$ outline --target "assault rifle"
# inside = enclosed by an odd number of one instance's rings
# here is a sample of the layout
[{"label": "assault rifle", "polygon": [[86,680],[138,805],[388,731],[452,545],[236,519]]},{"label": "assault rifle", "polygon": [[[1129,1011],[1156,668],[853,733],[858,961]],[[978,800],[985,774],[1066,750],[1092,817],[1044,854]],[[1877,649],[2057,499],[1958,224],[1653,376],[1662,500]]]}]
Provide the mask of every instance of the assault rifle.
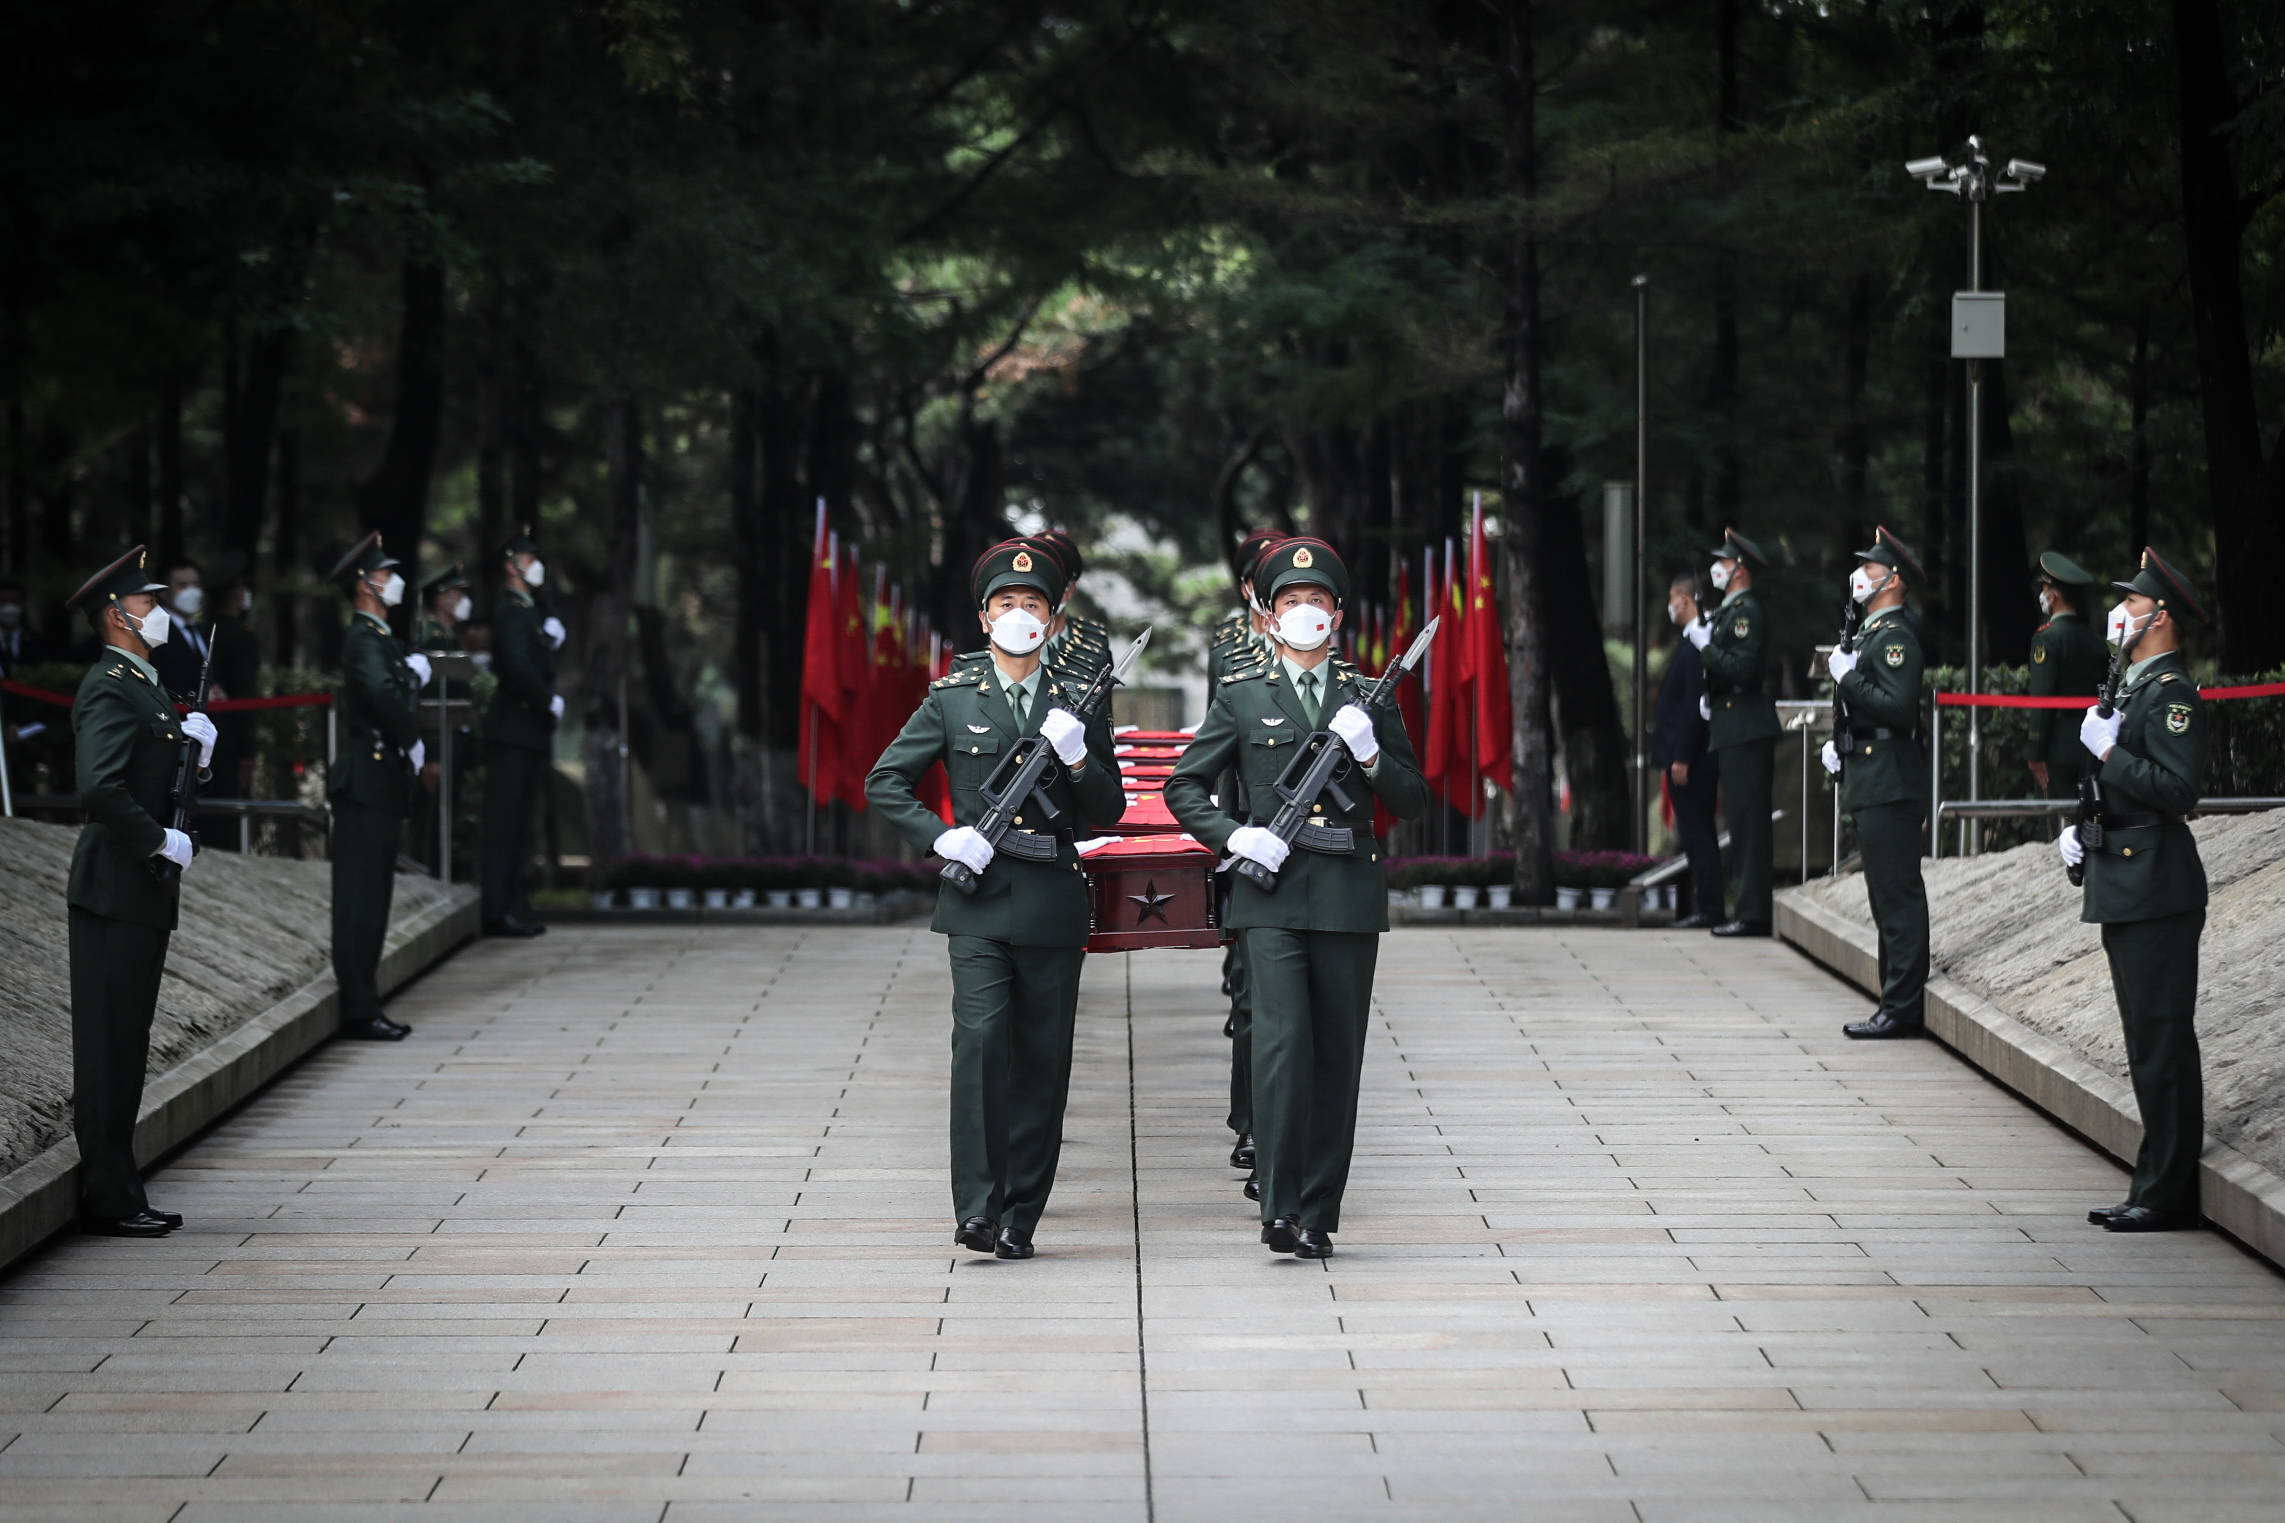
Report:
[{"label": "assault rifle", "polygon": [[[2089,754],[2078,781],[2078,805],[2074,826],[2084,854],[2100,851],[2104,841],[2102,788],[2099,775],[2101,763]],[[2110,648],[2107,672],[2097,699],[2097,714],[2107,719],[2114,713],[2123,676],[2123,651],[2115,644]],[[2082,886],[2085,876],[2085,854],[2080,862],[2067,868],[2068,881],[2074,886]]]},{"label": "assault rifle", "polygon": [[[1327,826],[1314,807],[1327,796],[1345,813],[1356,807],[1338,781],[1348,770],[1353,759],[1345,743],[1328,729],[1314,732],[1303,741],[1273,787],[1282,804],[1267,829],[1287,845],[1330,855],[1351,855],[1354,850],[1354,834],[1350,828]],[[1402,657],[1390,665],[1365,696],[1364,707],[1369,711],[1392,700],[1401,682],[1425,654],[1440,625],[1440,616],[1432,618]],[[1278,872],[1248,858],[1234,858],[1237,874],[1264,893],[1274,892],[1279,883]]]},{"label": "assault rifle", "polygon": [[[1053,832],[1018,832],[1010,828],[1018,810],[1030,808],[1044,825],[1054,825],[1063,814],[1046,793],[1058,760],[1054,748],[1036,734],[1020,738],[997,766],[981,791],[988,808],[973,827],[995,850],[1021,862],[1052,863],[1057,857],[1057,842]],[[1073,705],[1076,716],[1085,721],[1100,709],[1151,640],[1151,628],[1147,625],[1115,662],[1097,669]],[[939,876],[963,894],[976,894],[981,879],[962,862],[949,861]]]},{"label": "assault rifle", "polygon": [[[198,781],[198,741],[185,734],[169,799],[173,807],[170,826],[191,837],[194,853],[197,847],[197,836],[193,823]],[[206,706],[211,666],[215,651],[214,626],[210,625],[204,657],[188,713],[201,713]],[[148,858],[161,882],[171,885],[178,882],[183,868],[165,857]]]},{"label": "assault rifle", "polygon": [[[1853,721],[1838,681],[1834,685],[1834,715],[1833,738],[1837,758],[1844,770],[1854,745]],[[1863,606],[1852,598],[1845,607],[1838,649],[1844,653],[1852,653],[1863,615]],[[1841,774],[1836,772],[1836,782]]]}]

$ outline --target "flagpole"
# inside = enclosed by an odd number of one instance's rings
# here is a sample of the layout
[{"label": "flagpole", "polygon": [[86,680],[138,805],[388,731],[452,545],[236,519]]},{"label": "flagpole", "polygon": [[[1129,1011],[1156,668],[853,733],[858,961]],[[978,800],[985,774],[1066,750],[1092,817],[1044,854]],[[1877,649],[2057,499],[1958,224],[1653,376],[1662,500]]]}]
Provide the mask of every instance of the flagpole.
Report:
[{"label": "flagpole", "polygon": [[[1479,834],[1475,822],[1475,811],[1484,806],[1479,773],[1480,759],[1481,684],[1486,680],[1486,674],[1478,672],[1470,706],[1469,757],[1470,761],[1469,832],[1469,855],[1477,859]],[[1483,569],[1474,562],[1476,542],[1481,538],[1481,494],[1479,490],[1474,496],[1468,592],[1467,593],[1471,632],[1479,612],[1474,606],[1474,595]],[[1488,859],[1488,828],[1484,833],[1482,857]],[[1488,808],[1485,812],[1488,827]]]}]

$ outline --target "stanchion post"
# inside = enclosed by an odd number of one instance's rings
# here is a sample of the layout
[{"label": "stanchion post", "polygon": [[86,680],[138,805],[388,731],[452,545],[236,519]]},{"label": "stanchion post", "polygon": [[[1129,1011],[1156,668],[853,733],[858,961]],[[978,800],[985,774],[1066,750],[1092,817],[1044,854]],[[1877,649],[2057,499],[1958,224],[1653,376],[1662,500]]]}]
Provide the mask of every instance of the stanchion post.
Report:
[{"label": "stanchion post", "polygon": [[0,817],[13,817],[12,787],[9,772],[5,725],[0,723]]},{"label": "stanchion post", "polygon": [[1939,694],[1932,692],[1930,698],[1931,712],[1929,729],[1930,747],[1929,852],[1930,858],[1940,858],[1941,748],[1940,724],[1942,707]]}]

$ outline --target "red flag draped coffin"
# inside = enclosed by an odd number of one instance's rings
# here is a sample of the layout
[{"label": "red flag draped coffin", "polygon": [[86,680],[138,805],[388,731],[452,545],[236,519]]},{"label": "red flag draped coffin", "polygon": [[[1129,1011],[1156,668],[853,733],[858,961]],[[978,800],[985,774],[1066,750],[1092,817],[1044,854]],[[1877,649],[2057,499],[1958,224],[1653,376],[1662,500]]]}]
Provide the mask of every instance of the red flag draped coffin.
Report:
[{"label": "red flag draped coffin", "polygon": [[1213,870],[1217,860],[1211,851],[1182,832],[1164,805],[1161,791],[1165,777],[1191,738],[1178,732],[1130,732],[1119,737],[1120,762],[1129,802],[1121,837],[1094,846],[1082,843],[1082,867],[1089,886],[1092,929],[1087,951],[1110,952],[1166,947],[1210,948],[1221,944]]}]

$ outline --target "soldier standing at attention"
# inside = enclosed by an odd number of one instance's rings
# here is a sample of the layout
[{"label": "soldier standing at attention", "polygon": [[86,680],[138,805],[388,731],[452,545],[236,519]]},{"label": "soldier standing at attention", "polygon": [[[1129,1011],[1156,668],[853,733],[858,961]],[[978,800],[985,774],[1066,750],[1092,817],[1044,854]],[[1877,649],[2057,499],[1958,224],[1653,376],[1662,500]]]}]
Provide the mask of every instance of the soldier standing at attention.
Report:
[{"label": "soldier standing at attention", "polygon": [[417,694],[430,675],[426,657],[405,655],[387,624],[387,610],[402,602],[406,582],[376,532],[349,551],[328,575],[352,600],[354,610],[341,647],[342,686],[336,701],[339,744],[329,781],[331,817],[332,940],[343,1036],[368,1040],[401,1041],[411,1028],[384,1015],[376,976],[388,925],[399,843],[425,757],[417,716]]},{"label": "soldier standing at attention", "polygon": [[[938,679],[866,779],[870,806],[918,846],[968,867],[980,879],[973,896],[942,884],[931,929],[947,936],[953,989],[950,1091],[951,1184],[958,1246],[1004,1259],[1028,1259],[1056,1175],[1069,1082],[1076,1006],[1090,922],[1088,891],[1073,840],[1081,824],[1109,830],[1124,816],[1125,800],[1107,719],[1075,716],[1062,676],[1040,659],[1050,620],[1065,589],[1062,568],[1044,540],[1016,538],[987,550],[972,571],[972,592],[991,645],[989,662]],[[980,792],[1006,754],[1024,737],[1035,737],[1056,752],[1047,790],[1060,815],[1054,824],[1018,813],[1012,828],[1055,839],[1054,860],[1032,862],[998,854],[973,825],[987,807]],[[920,778],[939,761],[947,770],[956,824],[950,829],[915,797]]]},{"label": "soldier standing at attention", "polygon": [[[416,628],[414,650],[421,653],[461,654],[459,629],[473,610],[467,577],[458,562],[431,573],[421,583],[422,613]],[[439,759],[429,759],[423,769],[424,790],[416,799],[411,855],[433,870],[442,862],[442,832],[447,827],[440,814]],[[451,755],[454,773],[454,798],[458,800],[463,774],[472,748],[464,744],[466,729],[455,730]],[[439,678],[447,702],[469,697],[465,684],[456,685]],[[454,724],[449,708],[444,723]]]},{"label": "soldier standing at attention", "polygon": [[[1401,819],[1417,818],[1428,804],[1427,788],[1394,705],[1366,711],[1358,676],[1329,649],[1349,590],[1349,575],[1331,546],[1319,538],[1283,540],[1263,558],[1256,581],[1266,592],[1280,654],[1274,664],[1228,674],[1166,788],[1166,803],[1187,832],[1220,854],[1248,858],[1281,875],[1274,894],[1239,878],[1231,884],[1227,923],[1238,931],[1249,983],[1253,1121],[1263,1243],[1274,1251],[1317,1260],[1331,1256],[1352,1156],[1363,1052],[1380,934],[1387,929],[1387,885],[1373,826],[1375,798]],[[1302,739],[1322,727],[1336,735],[1352,757],[1349,812],[1328,797],[1318,807],[1321,819],[1352,832],[1349,854],[1293,850],[1264,826],[1280,804],[1273,786]],[[1234,767],[1244,782],[1248,810],[1238,819],[1214,801],[1213,783]]]},{"label": "soldier standing at attention", "polygon": [[1929,917],[1920,859],[1926,836],[1926,763],[1917,735],[1924,656],[1903,606],[1910,588],[1925,579],[1921,564],[1891,532],[1877,527],[1874,545],[1859,554],[1850,581],[1851,597],[1866,610],[1853,651],[1833,650],[1828,667],[1849,716],[1848,755],[1840,755],[1835,740],[1824,743],[1824,766],[1840,780],[1841,804],[1857,834],[1872,913],[1879,937],[1880,1003],[1872,1018],[1844,1025],[1845,1035],[1858,1039],[1912,1038],[1924,1034],[1924,990],[1929,970]]},{"label": "soldier standing at attention", "polygon": [[2125,595],[2112,617],[2112,635],[2127,665],[2117,708],[2109,717],[2090,706],[2078,731],[2103,788],[2101,843],[2089,849],[2072,828],[2057,843],[2067,866],[2084,866],[2082,922],[2100,924],[2144,1133],[2127,1199],[2119,1205],[2090,1211],[2089,1220],[2117,1233],[2191,1229],[2200,1225],[2198,1163],[2204,1138],[2201,1060],[2194,1026],[2199,950],[2208,901],[2207,882],[2193,833],[2184,819],[2202,796],[2205,740],[2201,701],[2180,647],[2182,616],[2211,622],[2187,583],[2153,550],[2148,548],[2132,581],[2110,584]]},{"label": "soldier standing at attention", "polygon": [[417,650],[457,653],[461,650],[458,630],[473,614],[470,584],[460,563],[454,563],[432,573],[422,581],[423,612],[417,628],[415,644]]},{"label": "soldier standing at attention", "polygon": [[[2028,692],[2037,697],[2091,695],[2100,687],[2107,670],[2107,657],[2102,640],[2085,616],[2084,602],[2094,596],[2095,577],[2060,552],[2046,551],[2040,556],[2040,607],[2047,618],[2032,642]],[[2029,771],[2047,799],[2075,798],[2081,772],[2092,761],[2067,719],[2068,711],[2042,708],[2029,710]]]},{"label": "soldier standing at attention", "polygon": [[1773,853],[1771,805],[1775,743],[1781,729],[1772,696],[1764,691],[1768,654],[1768,623],[1752,591],[1757,570],[1769,565],[1759,547],[1730,527],[1721,546],[1712,552],[1711,582],[1725,597],[1707,621],[1686,625],[1685,634],[1699,650],[1706,685],[1705,716],[1709,721],[1708,749],[1718,754],[1722,783],[1722,814],[1731,837],[1732,862],[1730,892],[1734,918],[1711,929],[1719,937],[1764,937],[1771,934]]},{"label": "soldier standing at attention", "polygon": [[[1719,762],[1707,747],[1709,726],[1703,712],[1704,674],[1696,645],[1681,639],[1670,658],[1658,693],[1651,742],[1651,764],[1664,774],[1674,817],[1674,830],[1690,865],[1691,913],[1675,922],[1676,929],[1707,929],[1723,923],[1724,888],[1715,816],[1720,776]],[[1670,582],[1668,610],[1672,624],[1687,631],[1700,617],[1697,576],[1685,571]]]},{"label": "soldier standing at attention", "polygon": [[491,670],[498,683],[484,720],[486,770],[479,845],[483,930],[489,936],[530,937],[545,934],[546,927],[534,921],[521,881],[530,851],[530,827],[534,802],[548,775],[554,730],[564,711],[564,700],[555,692],[556,652],[563,640],[563,625],[537,608],[533,592],[544,583],[545,567],[527,530],[503,549],[503,587],[491,628]]},{"label": "soldier standing at attention", "polygon": [[183,1218],[150,1208],[133,1147],[148,1056],[149,1035],[179,898],[179,873],[191,865],[194,849],[190,836],[161,822],[172,815],[171,795],[186,741],[198,745],[202,770],[212,759],[218,732],[203,713],[180,718],[149,656],[169,638],[171,617],[155,596],[167,586],[150,578],[140,545],[88,579],[66,604],[84,610],[105,651],[81,681],[72,713],[77,791],[86,819],[75,848],[67,890],[74,1082],[74,1127],[80,1155],[80,1227],[97,1235],[143,1238],[165,1236]]}]

